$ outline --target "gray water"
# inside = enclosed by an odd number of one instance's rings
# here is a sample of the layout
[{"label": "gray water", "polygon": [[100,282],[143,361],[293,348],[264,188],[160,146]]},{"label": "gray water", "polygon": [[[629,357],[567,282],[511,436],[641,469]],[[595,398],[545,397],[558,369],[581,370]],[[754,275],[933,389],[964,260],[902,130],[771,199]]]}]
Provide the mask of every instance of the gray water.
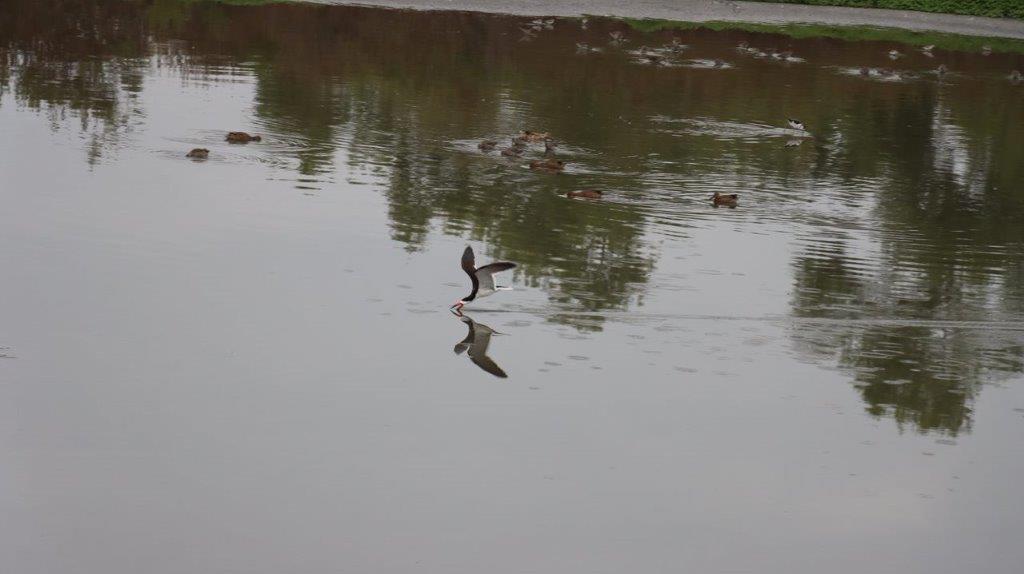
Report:
[{"label": "gray water", "polygon": [[[0,5],[0,569],[12,573],[349,572],[1010,572],[1021,564],[1024,409],[1024,89],[1006,78],[1024,65],[1020,53],[936,50],[930,56],[909,45],[702,29],[641,32],[617,21],[564,19],[524,37],[530,18],[296,5],[246,7],[177,1],[62,4],[21,0]],[[507,258],[520,266],[502,278],[516,288],[466,307],[464,321],[447,310],[470,286],[458,263],[465,245],[475,247],[478,263]],[[482,139],[506,141],[521,129],[551,132],[567,170],[553,175],[527,169],[540,145],[514,161],[476,149]],[[478,367],[471,350],[455,354],[471,319],[477,332],[494,329],[486,354],[507,378]],[[261,134],[264,141],[236,146],[222,140],[231,129]],[[711,206],[714,191],[741,194],[737,208]],[[564,193],[589,187],[605,192],[601,200],[569,200]],[[211,149],[206,162],[183,157],[194,146]],[[639,47],[659,48],[660,63],[648,63]],[[808,135],[786,127],[787,116],[806,122]],[[611,31],[623,31],[629,42],[609,44]],[[769,55],[737,50],[741,41]]]}]

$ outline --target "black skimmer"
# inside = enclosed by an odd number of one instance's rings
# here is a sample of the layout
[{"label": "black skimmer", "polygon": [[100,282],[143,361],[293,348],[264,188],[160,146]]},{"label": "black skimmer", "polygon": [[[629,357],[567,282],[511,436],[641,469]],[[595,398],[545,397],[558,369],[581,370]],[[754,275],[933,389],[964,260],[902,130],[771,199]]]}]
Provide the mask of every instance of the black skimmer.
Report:
[{"label": "black skimmer", "polygon": [[515,268],[517,264],[510,262],[496,262],[477,268],[475,264],[475,256],[471,247],[467,246],[463,254],[461,262],[462,269],[469,275],[473,287],[469,294],[453,304],[450,309],[461,316],[461,309],[468,303],[491,295],[498,291],[512,290],[512,287],[496,286],[493,275],[507,270]]},{"label": "black skimmer", "polygon": [[788,125],[793,129],[801,131],[806,131],[805,125],[800,121],[796,119],[788,118]]},{"label": "black skimmer", "polygon": [[488,349],[492,335],[497,335],[501,334],[488,326],[477,322],[467,316],[462,316],[461,320],[468,326],[467,336],[454,346],[454,354],[459,355],[466,351],[471,361],[483,370],[499,378],[507,378],[507,374],[486,354]]}]

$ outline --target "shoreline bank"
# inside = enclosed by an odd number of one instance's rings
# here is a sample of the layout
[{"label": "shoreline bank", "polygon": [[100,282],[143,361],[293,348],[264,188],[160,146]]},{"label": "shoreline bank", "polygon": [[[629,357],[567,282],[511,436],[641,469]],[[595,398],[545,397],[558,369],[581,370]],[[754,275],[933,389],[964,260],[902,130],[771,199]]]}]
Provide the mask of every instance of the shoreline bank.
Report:
[{"label": "shoreline bank", "polygon": [[893,28],[923,32],[927,31],[976,36],[1024,39],[1024,21],[1009,19],[868,8],[829,7],[812,5],[710,0],[641,0],[626,4],[609,0],[572,0],[556,3],[539,0],[384,0],[351,1],[347,0],[315,0],[323,4],[369,6],[399,9],[464,11],[527,16],[551,16],[562,17],[603,16],[625,18],[670,20],[689,22],[729,22],[777,25],[796,24],[816,24],[836,26],[864,26]]}]

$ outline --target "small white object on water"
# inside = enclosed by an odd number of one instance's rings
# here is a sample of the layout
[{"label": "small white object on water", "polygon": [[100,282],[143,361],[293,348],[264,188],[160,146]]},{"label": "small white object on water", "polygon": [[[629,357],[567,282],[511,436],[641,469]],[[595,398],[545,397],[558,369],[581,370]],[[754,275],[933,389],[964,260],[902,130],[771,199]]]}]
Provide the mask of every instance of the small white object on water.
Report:
[{"label": "small white object on water", "polygon": [[805,125],[799,120],[790,118],[788,121],[788,125],[793,129],[802,131],[806,131]]}]

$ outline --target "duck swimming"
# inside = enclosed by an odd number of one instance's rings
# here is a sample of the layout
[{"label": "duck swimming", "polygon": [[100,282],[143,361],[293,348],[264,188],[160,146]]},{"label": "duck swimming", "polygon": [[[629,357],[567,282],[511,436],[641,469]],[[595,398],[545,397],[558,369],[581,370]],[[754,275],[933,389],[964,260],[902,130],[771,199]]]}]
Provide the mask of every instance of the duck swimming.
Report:
[{"label": "duck swimming", "polygon": [[710,198],[714,206],[721,206],[736,207],[738,203],[738,194],[720,194],[719,192],[715,192]]},{"label": "duck swimming", "polygon": [[563,170],[566,162],[549,158],[547,159],[531,161],[529,166],[531,169],[538,170],[555,172]]},{"label": "duck swimming", "polygon": [[548,132],[536,132],[525,130],[520,132],[520,134],[513,139],[533,143],[541,142],[550,137]]},{"label": "duck swimming", "polygon": [[196,148],[189,151],[186,155],[186,157],[194,159],[207,159],[209,155],[209,150],[205,148]]},{"label": "duck swimming", "polygon": [[251,141],[260,142],[262,137],[258,135],[251,135],[245,132],[229,132],[226,137],[226,141],[233,143],[247,143]]},{"label": "duck swimming", "polygon": [[587,189],[588,190],[571,191],[566,194],[566,197],[572,199],[576,198],[589,199],[602,199],[602,192],[597,190]]},{"label": "duck swimming", "polygon": [[525,146],[513,144],[511,147],[505,148],[501,151],[501,155],[505,157],[514,158],[520,157],[525,149]]},{"label": "duck swimming", "polygon": [[494,150],[498,143],[497,141],[493,140],[484,140],[478,144],[478,148],[482,151],[487,152]]},{"label": "duck swimming", "polygon": [[555,141],[549,137],[544,139],[545,149],[543,154],[547,157],[553,157],[555,153],[556,146]]}]

